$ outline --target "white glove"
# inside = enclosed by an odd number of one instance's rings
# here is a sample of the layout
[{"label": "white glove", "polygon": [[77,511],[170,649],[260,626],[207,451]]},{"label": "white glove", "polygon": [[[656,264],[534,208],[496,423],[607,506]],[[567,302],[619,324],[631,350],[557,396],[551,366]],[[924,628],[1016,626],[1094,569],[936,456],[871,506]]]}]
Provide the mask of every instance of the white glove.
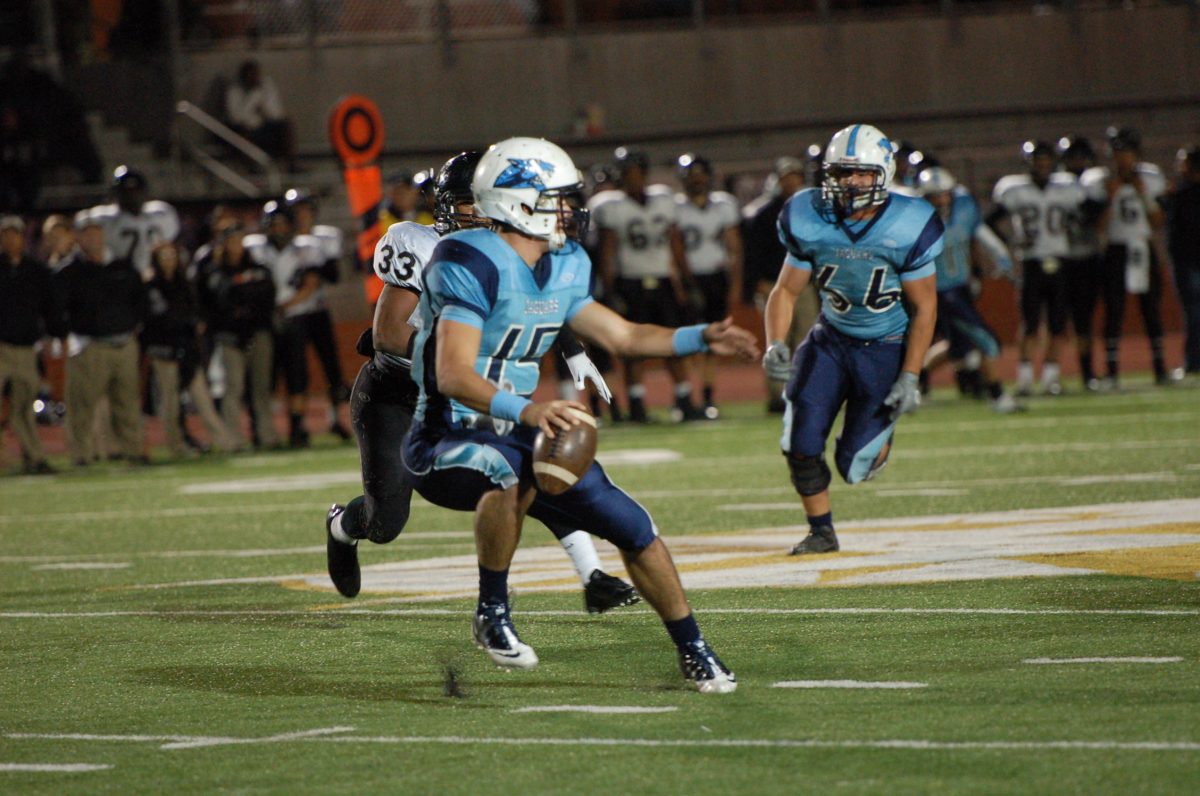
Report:
[{"label": "white glove", "polygon": [[585,389],[586,380],[590,379],[600,395],[607,402],[611,404],[612,400],[612,394],[601,374],[587,355],[581,352],[565,359],[574,381],[576,389],[581,391]]},{"label": "white glove", "polygon": [[915,411],[921,403],[921,398],[917,375],[906,371],[901,373],[884,400],[883,405],[892,408],[890,419],[894,422],[901,416]]},{"label": "white glove", "polygon": [[763,358],[763,366],[768,378],[777,381],[789,381],[791,374],[791,353],[788,346],[783,342],[774,340],[768,348]]}]

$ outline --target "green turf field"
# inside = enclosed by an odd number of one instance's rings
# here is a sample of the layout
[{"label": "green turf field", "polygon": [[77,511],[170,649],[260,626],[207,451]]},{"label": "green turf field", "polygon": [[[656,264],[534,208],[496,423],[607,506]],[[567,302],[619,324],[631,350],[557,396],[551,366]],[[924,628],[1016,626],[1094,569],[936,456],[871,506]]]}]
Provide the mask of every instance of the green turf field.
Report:
[{"label": "green turf field", "polygon": [[[844,552],[808,561],[783,555],[803,534],[803,517],[778,450],[779,425],[756,404],[730,408],[717,424],[602,429],[601,452],[614,479],[649,508],[676,556],[705,634],[739,676],[737,694],[706,697],[685,689],[666,633],[644,605],[589,618],[570,564],[545,528],[529,522],[513,571],[517,626],[543,662],[533,673],[498,672],[469,640],[474,568],[470,518],[417,502],[405,534],[390,546],[363,546],[364,592],[356,601],[340,600],[323,577],[323,511],[356,495],[354,450],[329,446],[304,452],[199,461],[134,471],[115,465],[49,479],[0,479],[0,793],[662,793],[1196,793],[1200,785],[1200,389],[1158,390],[1134,381],[1124,394],[1034,400],[1028,413],[1007,418],[943,394],[900,425],[893,462],[877,481],[832,493]],[[601,557],[619,571],[613,548],[601,544]]]}]

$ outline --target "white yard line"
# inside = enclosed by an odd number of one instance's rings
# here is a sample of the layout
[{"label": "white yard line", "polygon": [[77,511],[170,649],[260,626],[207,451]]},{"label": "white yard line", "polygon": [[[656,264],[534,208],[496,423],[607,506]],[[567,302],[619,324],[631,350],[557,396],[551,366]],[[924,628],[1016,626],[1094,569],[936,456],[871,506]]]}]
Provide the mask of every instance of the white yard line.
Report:
[{"label": "white yard line", "polygon": [[208,741],[240,743],[279,743],[292,741],[310,743],[455,745],[460,746],[515,746],[675,748],[741,748],[774,749],[815,748],[834,749],[890,749],[924,751],[976,751],[980,750],[1045,752],[1069,750],[1088,751],[1167,751],[1200,752],[1200,742],[1185,741],[1046,740],[946,741],[931,739],[765,739],[743,738],[714,739],[700,738],[659,739],[641,738],[469,736],[369,736],[336,735],[347,728],[328,729],[284,734],[262,738],[222,738],[203,736],[140,736],[12,733],[0,736],[9,739],[119,741],[161,742],[165,737],[175,740],[161,748],[183,749],[217,745]]},{"label": "white yard line", "polygon": [[1083,740],[1009,741],[945,741],[921,739],[838,740],[802,739],[655,739],[633,738],[567,738],[545,737],[522,738],[490,736],[482,737],[458,736],[340,736],[335,738],[317,739],[322,742],[355,743],[530,746],[590,747],[689,748],[739,748],[784,749],[807,748],[842,749],[891,749],[925,751],[973,751],[984,750],[1041,752],[1067,750],[1096,751],[1169,751],[1200,752],[1200,742]]},{"label": "white yard line", "polygon": [[65,512],[40,514],[32,512],[0,515],[0,524],[9,524],[33,522],[58,522],[69,523],[92,520],[111,520],[196,517],[249,514],[273,514],[286,511],[301,512],[322,512],[328,508],[322,504],[289,503],[258,505],[253,504],[162,508],[146,508],[121,510]]},{"label": "white yard line", "polygon": [[[128,557],[162,559],[211,558],[245,558],[316,554],[326,552],[323,544],[303,547],[282,548],[193,550],[143,551],[99,553],[76,556],[0,556],[0,563],[76,562],[107,558],[124,558]],[[412,540],[438,538],[467,540],[473,538],[472,532],[447,532],[413,533],[406,536],[403,548],[408,549],[423,549],[446,550],[455,545],[445,543],[425,543]]]},{"label": "white yard line", "polygon": [[132,564],[128,562],[67,562],[65,563],[58,563],[44,564],[32,567],[31,570],[38,571],[115,570],[131,568]]},{"label": "white yard line", "polygon": [[108,770],[114,767],[109,764],[86,764],[82,763],[60,764],[0,763],[0,772],[54,773],[76,773]]},{"label": "white yard line", "polygon": [[782,681],[771,684],[775,688],[818,689],[874,689],[891,690],[920,689],[928,687],[928,683],[899,681],[868,681],[846,680],[799,680],[797,681]]},{"label": "white yard line", "polygon": [[281,734],[257,738],[204,738],[185,740],[164,744],[160,748],[166,750],[176,750],[226,745],[234,745],[276,743],[309,739],[350,732],[356,728],[350,726],[340,726]]},{"label": "white yard line", "polygon": [[[698,608],[702,615],[816,616],[827,615],[939,615],[962,616],[1102,616],[1191,617],[1200,616],[1200,609],[1026,609],[1004,608],[888,608],[858,607],[836,608],[713,608]],[[469,607],[457,608],[369,609],[273,610],[128,610],[61,612],[29,611],[0,611],[0,619],[87,619],[141,617],[215,617],[296,616],[313,617],[330,615],[345,616],[417,617],[462,616],[470,611]],[[579,610],[520,610],[519,615],[526,617],[580,617]],[[647,608],[630,608],[610,616],[617,621],[624,617],[651,613]]]},{"label": "white yard line", "polygon": [[674,712],[679,709],[674,706],[657,707],[623,706],[575,705],[556,705],[552,706],[532,706],[514,709],[509,712],[514,713],[575,713],[598,714],[658,714]]},{"label": "white yard line", "polygon": [[1184,658],[1177,656],[1167,657],[1092,657],[1070,658],[1037,658],[1025,659],[1022,663],[1031,664],[1161,664],[1183,662]]}]

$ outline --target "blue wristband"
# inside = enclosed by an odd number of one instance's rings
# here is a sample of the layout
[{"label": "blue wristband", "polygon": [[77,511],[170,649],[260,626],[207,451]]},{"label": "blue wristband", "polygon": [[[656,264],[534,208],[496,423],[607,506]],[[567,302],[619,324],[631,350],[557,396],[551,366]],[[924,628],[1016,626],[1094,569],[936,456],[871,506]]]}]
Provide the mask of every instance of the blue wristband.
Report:
[{"label": "blue wristband", "polygon": [[503,390],[496,392],[490,402],[489,413],[494,418],[516,422],[520,422],[520,414],[525,407],[533,402],[529,399]]},{"label": "blue wristband", "polygon": [[686,356],[697,353],[709,351],[709,347],[702,337],[706,324],[698,324],[677,328],[673,335],[672,344],[673,353],[677,356]]}]

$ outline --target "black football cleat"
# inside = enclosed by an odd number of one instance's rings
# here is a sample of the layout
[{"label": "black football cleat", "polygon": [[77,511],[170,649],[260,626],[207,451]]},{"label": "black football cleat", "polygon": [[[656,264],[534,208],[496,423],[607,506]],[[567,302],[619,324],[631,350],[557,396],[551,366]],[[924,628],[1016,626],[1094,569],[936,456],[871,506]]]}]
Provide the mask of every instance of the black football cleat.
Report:
[{"label": "black football cleat", "polygon": [[634,587],[619,578],[607,574],[597,568],[592,572],[584,589],[585,603],[588,614],[594,614],[603,613],[611,609],[636,604],[641,600]]},{"label": "black football cleat", "polygon": [[332,534],[332,521],[346,510],[341,504],[334,504],[327,513],[326,519],[327,555],[327,569],[334,586],[341,595],[348,598],[355,598],[361,589],[361,574],[357,554],[357,544],[346,544],[334,538]]},{"label": "black football cleat", "polygon": [[737,687],[736,677],[721,661],[706,641],[700,639],[679,648],[679,662],[681,671],[685,679],[701,693],[710,693],[721,694],[734,692]]},{"label": "black football cleat", "polygon": [[495,664],[500,668],[529,670],[535,668],[539,662],[538,656],[531,647],[520,640],[512,623],[510,607],[507,603],[485,603],[477,607],[473,623],[473,638],[477,647],[486,652]]},{"label": "black football cleat", "polygon": [[840,548],[833,526],[823,526],[811,529],[809,534],[792,548],[790,555],[815,554],[837,552]]}]

